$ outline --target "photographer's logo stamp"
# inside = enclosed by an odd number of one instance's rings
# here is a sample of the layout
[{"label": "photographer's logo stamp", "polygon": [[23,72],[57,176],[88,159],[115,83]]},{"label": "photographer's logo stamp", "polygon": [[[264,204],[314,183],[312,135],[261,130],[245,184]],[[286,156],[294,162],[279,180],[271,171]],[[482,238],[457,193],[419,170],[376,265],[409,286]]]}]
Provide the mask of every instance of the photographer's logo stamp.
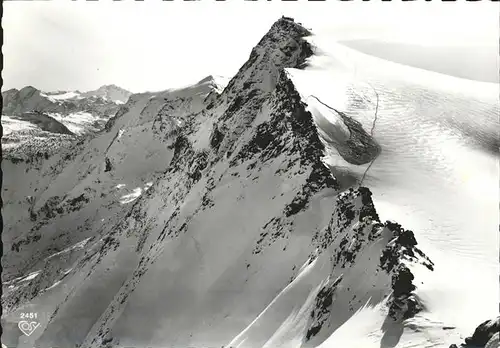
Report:
[{"label": "photographer's logo stamp", "polygon": [[29,336],[40,326],[40,323],[36,320],[37,318],[37,313],[33,313],[32,312],[28,313],[21,313],[21,318],[22,320],[18,322],[18,327],[24,335]]}]

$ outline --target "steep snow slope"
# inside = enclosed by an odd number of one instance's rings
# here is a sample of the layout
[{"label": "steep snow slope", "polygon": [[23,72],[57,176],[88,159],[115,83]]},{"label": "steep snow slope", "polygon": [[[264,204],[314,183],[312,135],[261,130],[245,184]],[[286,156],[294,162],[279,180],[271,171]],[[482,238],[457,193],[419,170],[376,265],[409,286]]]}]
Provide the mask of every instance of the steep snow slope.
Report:
[{"label": "steep snow slope", "polygon": [[[471,330],[481,321],[498,313],[498,191],[493,187],[498,187],[498,121],[499,113],[497,85],[470,81],[403,66],[367,56],[332,42],[324,37],[313,37],[309,39],[319,53],[309,61],[310,67],[304,71],[290,71],[294,82],[316,118],[335,118],[342,113],[360,122],[372,135],[381,148],[380,154],[372,161],[356,166],[333,146],[329,146],[329,163],[342,171],[343,175],[370,188],[377,210],[382,217],[394,219],[414,231],[422,247],[436,264],[436,271],[425,277],[425,284],[419,287],[419,294],[427,302],[431,315],[466,332]],[[323,125],[324,131],[330,134],[337,128],[332,123]]]},{"label": "steep snow slope", "polygon": [[[6,287],[3,340],[11,346],[108,347],[342,347],[443,347],[460,340],[460,331],[452,329],[427,302],[422,286],[440,266],[417,241],[420,232],[379,218],[377,196],[365,187],[347,187],[356,180],[355,166],[363,167],[384,155],[385,145],[358,114],[336,113],[302,93],[315,67],[307,68],[306,60],[314,51],[304,38],[311,33],[288,18],[279,19],[251,52],[249,59],[219,95],[211,78],[189,88],[132,96],[102,132],[64,159],[44,161],[40,172],[28,169],[29,180],[39,193],[33,194],[25,183],[21,192],[9,192],[12,202],[20,202],[35,215],[32,223],[27,212],[10,232],[12,252],[4,258]],[[16,326],[21,310],[40,312],[40,328],[30,337],[22,336]],[[343,174],[332,168],[337,180],[323,161],[324,147],[322,140],[327,141],[327,158],[347,158]],[[358,107],[372,107],[368,92]],[[348,85],[339,77],[331,93]],[[402,216],[394,209],[394,217],[382,208],[383,219]],[[333,95],[349,106],[350,98],[337,93]],[[11,167],[10,172],[22,173],[26,167]],[[12,207],[8,218],[20,218]],[[301,72],[306,82],[297,81]],[[13,181],[6,188],[20,185]]]}]

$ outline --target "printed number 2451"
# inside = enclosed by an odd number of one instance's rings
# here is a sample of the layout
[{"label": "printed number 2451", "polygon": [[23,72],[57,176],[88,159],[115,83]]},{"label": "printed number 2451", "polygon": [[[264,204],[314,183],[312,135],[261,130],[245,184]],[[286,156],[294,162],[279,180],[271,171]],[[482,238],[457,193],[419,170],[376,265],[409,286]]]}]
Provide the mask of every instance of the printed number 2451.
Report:
[{"label": "printed number 2451", "polygon": [[28,313],[21,313],[20,317],[22,318],[20,319],[36,319],[37,317],[37,313],[30,312]]}]

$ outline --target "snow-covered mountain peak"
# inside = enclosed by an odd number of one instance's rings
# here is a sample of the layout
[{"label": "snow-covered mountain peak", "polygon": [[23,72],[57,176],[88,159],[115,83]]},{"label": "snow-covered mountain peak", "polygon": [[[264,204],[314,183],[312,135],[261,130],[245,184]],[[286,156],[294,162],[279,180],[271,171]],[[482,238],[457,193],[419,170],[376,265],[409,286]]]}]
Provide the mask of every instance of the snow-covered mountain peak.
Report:
[{"label": "snow-covered mountain peak", "polygon": [[214,87],[216,91],[220,94],[224,89],[227,85],[231,79],[226,77],[217,75],[209,75],[203,79],[198,82],[197,84],[208,84]]},{"label": "snow-covered mountain peak", "polygon": [[199,81],[197,84],[201,84],[209,82],[213,82],[215,79],[213,75],[208,75],[208,76]]},{"label": "snow-covered mountain peak", "polygon": [[124,89],[113,84],[109,85],[104,85],[93,91],[88,91],[80,94],[85,97],[95,96],[122,104],[126,102],[132,93]]},{"label": "snow-covered mountain peak", "polygon": [[252,50],[249,58],[234,77],[230,81],[224,90],[222,99],[227,103],[232,102],[236,104],[240,104],[245,97],[245,95],[256,96],[269,93],[274,89],[274,84],[280,70],[286,67],[295,68],[303,67],[305,62],[306,58],[312,55],[311,47],[304,38],[311,33],[307,30],[287,17],[283,17],[273,24],[269,31]]},{"label": "snow-covered mountain peak", "polygon": [[[408,89],[404,82],[380,81],[371,89],[359,84],[340,89],[336,74],[318,63],[314,47],[305,38],[312,33],[286,16],[278,20],[252,51],[248,60],[222,91],[214,87],[214,77],[210,76],[193,85],[164,91],[131,95],[106,124],[105,129],[36,164],[7,162],[4,172],[12,172],[5,186],[17,188],[5,192],[4,218],[16,221],[3,232],[7,253],[3,263],[7,283],[2,300],[5,308],[3,341],[18,342],[17,314],[26,307],[46,313],[36,334],[29,338],[31,345],[91,348],[112,347],[177,347],[302,348],[447,347],[458,340],[465,329],[471,330],[469,318],[465,323],[453,313],[467,313],[459,294],[468,295],[468,301],[480,301],[461,288],[475,287],[462,281],[448,285],[443,278],[464,279],[442,271],[454,270],[437,250],[441,243],[454,246],[449,255],[465,251],[476,257],[476,245],[463,234],[441,228],[462,218],[435,212],[455,202],[442,203],[430,189],[441,178],[424,179],[428,169],[440,173],[451,154],[433,147],[436,130],[430,120],[419,114],[424,123],[423,144],[414,136],[422,122],[408,122],[401,116],[387,124],[392,112],[405,115],[403,108],[391,108]],[[438,233],[432,235],[421,201],[435,208],[426,211]],[[483,302],[473,321],[488,314]],[[478,215],[471,206],[469,219],[478,222]],[[327,87],[318,94],[318,79]],[[492,322],[484,325],[489,336]],[[346,101],[340,107],[334,100]],[[482,243],[476,232],[477,245]]]},{"label": "snow-covered mountain peak", "polygon": [[270,29],[267,33],[260,41],[257,46],[261,46],[268,40],[277,42],[288,36],[295,37],[303,37],[311,35],[311,32],[299,23],[295,22],[294,18],[283,16],[272,25]]},{"label": "snow-covered mountain peak", "polygon": [[34,92],[39,90],[32,86],[25,86],[19,91],[23,96],[28,94],[30,93],[34,93]]}]

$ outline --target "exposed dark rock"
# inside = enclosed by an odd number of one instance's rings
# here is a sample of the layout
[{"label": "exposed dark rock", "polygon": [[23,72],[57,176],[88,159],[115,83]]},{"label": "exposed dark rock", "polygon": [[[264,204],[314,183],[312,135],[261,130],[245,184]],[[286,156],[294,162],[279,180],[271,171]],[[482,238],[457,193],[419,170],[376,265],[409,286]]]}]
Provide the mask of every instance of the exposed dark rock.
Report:
[{"label": "exposed dark rock", "polygon": [[393,291],[392,297],[389,301],[389,316],[395,320],[403,320],[412,317],[423,309],[423,306],[417,297],[413,292],[416,288],[413,283],[414,277],[410,270],[403,262],[406,260],[419,262],[432,271],[434,264],[422,251],[416,247],[417,242],[412,231],[404,230],[399,224],[388,221],[384,225],[393,233],[394,237],[383,251],[380,260],[380,267],[387,272],[392,274],[391,286]]},{"label": "exposed dark rock", "polygon": [[[311,33],[292,21],[280,18],[252,51],[248,60],[231,80],[218,99],[218,105],[224,104],[228,106],[220,117],[230,131],[225,137],[221,145],[221,152],[227,154],[234,152],[234,144],[243,132],[251,126],[260,109],[273,92],[273,87],[280,84],[279,80],[284,68],[298,68],[312,52],[310,46],[303,38]],[[290,56],[285,53],[288,46],[297,47]],[[269,81],[263,87],[263,80],[265,75]]]},{"label": "exposed dark rock", "polygon": [[466,338],[464,343],[463,343],[458,346],[456,344],[452,344],[449,348],[489,348],[498,347],[498,335],[500,328],[500,316],[495,319],[485,321],[478,326],[475,330],[472,336]]},{"label": "exposed dark rock", "polygon": [[40,209],[38,212],[38,216],[46,220],[46,219],[50,219],[56,216],[58,208],[56,207],[61,203],[62,199],[61,198],[57,196],[52,196],[54,197],[49,198],[45,203]]},{"label": "exposed dark rock", "polygon": [[313,309],[311,312],[311,325],[306,333],[306,341],[309,341],[310,339],[318,334],[330,316],[331,314],[331,308],[333,303],[333,299],[334,293],[338,285],[341,281],[343,277],[339,277],[338,279],[333,282],[329,282],[323,286],[316,296],[315,304]]},{"label": "exposed dark rock", "polygon": [[220,145],[224,137],[224,133],[221,131],[217,125],[218,124],[214,124],[212,134],[211,132],[210,140],[210,144],[215,151],[218,151]]},{"label": "exposed dark rock", "polygon": [[72,199],[68,200],[68,204],[72,207],[76,207],[82,204],[83,203],[88,203],[89,201],[89,200],[83,193],[80,195]]},{"label": "exposed dark rock", "polygon": [[500,328],[500,316],[495,319],[485,321],[478,326],[475,330],[472,336],[466,338],[465,342],[468,346],[475,347],[484,347],[492,337],[495,333],[499,332]]},{"label": "exposed dark rock", "polygon": [[185,135],[181,134],[177,136],[172,146],[174,153],[170,163],[170,168],[169,166],[168,172],[174,172],[178,170],[187,163],[191,163],[192,157],[194,154],[194,152],[188,138]]},{"label": "exposed dark rock", "polygon": [[314,166],[310,174],[302,188],[301,192],[295,196],[291,203],[286,206],[284,210],[285,217],[289,217],[298,213],[304,210],[307,206],[309,202],[312,195],[327,187],[334,188],[337,186],[335,181],[325,167],[324,168],[320,162],[319,164]]},{"label": "exposed dark rock", "polygon": [[417,256],[424,259],[424,265],[432,272],[434,264],[429,258],[425,256],[421,250],[416,247],[417,242],[412,231],[403,229],[399,224],[390,221],[386,221],[385,226],[393,233],[394,238],[383,251],[380,261],[381,268],[389,272],[404,258],[411,260],[416,258]]},{"label": "exposed dark rock", "polygon": [[121,106],[113,117],[109,118],[105,125],[104,130],[105,128],[106,132],[110,132],[114,125],[117,119],[118,119],[129,111],[129,107],[125,105],[123,106]]},{"label": "exposed dark rock", "polygon": [[316,97],[312,96],[317,100],[328,108],[334,113],[340,117],[350,133],[349,137],[345,142],[332,136],[328,136],[328,129],[323,129],[327,135],[326,136],[322,135],[325,141],[335,147],[335,148],[346,162],[356,165],[362,165],[370,162],[376,158],[380,154],[381,148],[370,134],[365,131],[360,122],[355,120],[343,113],[329,106]]},{"label": "exposed dark rock", "polygon": [[193,181],[194,182],[196,182],[200,180],[202,176],[202,171],[207,167],[208,163],[208,154],[206,151],[202,151],[197,153],[194,157],[192,161],[192,164],[188,174]]},{"label": "exposed dark rock", "polygon": [[112,170],[112,166],[111,161],[107,156],[105,159],[105,167],[104,172],[108,172]]},{"label": "exposed dark rock", "polygon": [[41,236],[39,235],[30,235],[18,241],[13,243],[11,247],[11,251],[15,251],[19,252],[22,245],[27,245],[36,242],[41,239]]},{"label": "exposed dark rock", "polygon": [[368,217],[375,221],[379,221],[379,217],[376,211],[372,198],[372,194],[370,190],[368,188],[364,187],[360,187],[359,186],[358,191],[360,193],[361,197],[362,206],[359,215],[359,221],[363,221],[364,217]]},{"label": "exposed dark rock", "polygon": [[319,139],[311,114],[305,110],[305,106],[293,84],[283,70],[279,75],[274,97],[276,107],[271,113],[270,121],[259,124],[256,128],[252,139],[234,157],[229,165],[234,166],[257,156],[262,164],[281,155],[298,156],[301,167],[312,166],[310,174],[301,190],[293,200],[285,209],[285,216],[289,217],[305,209],[312,195],[327,187],[336,188],[337,184],[330,172],[321,161],[320,157],[324,150],[324,146]]},{"label": "exposed dark rock", "polygon": [[394,272],[391,285],[393,290],[392,299],[390,302],[389,312],[389,316],[396,320],[411,318],[423,309],[423,306],[412,292],[416,289],[415,285],[413,284],[414,276],[408,268],[401,263]]},{"label": "exposed dark rock", "polygon": [[24,159],[22,158],[11,157],[13,156],[7,158],[3,158],[9,160],[13,163],[16,164],[24,162]]}]

